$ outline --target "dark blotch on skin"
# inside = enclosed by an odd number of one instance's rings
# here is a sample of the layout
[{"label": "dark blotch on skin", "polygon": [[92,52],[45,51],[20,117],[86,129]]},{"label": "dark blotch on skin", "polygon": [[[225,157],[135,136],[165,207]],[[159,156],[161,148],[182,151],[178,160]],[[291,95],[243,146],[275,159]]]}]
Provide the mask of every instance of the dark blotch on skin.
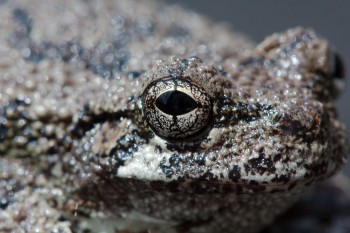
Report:
[{"label": "dark blotch on skin", "polygon": [[18,22],[20,25],[26,29],[26,33],[29,34],[32,28],[32,21],[29,17],[28,13],[24,10],[18,8],[13,11],[14,20]]},{"label": "dark blotch on skin", "polygon": [[155,146],[155,151],[157,154],[161,154],[163,151],[162,147],[158,145]]},{"label": "dark blotch on skin", "polygon": [[174,173],[173,169],[172,169],[171,165],[165,165],[165,159],[163,159],[160,163],[160,165],[159,165],[161,169],[166,176],[167,178],[171,178]]},{"label": "dark blotch on skin", "polygon": [[285,184],[289,182],[290,181],[290,177],[286,175],[280,175],[282,176],[277,176],[272,179],[271,181],[274,182],[279,183],[281,182]]},{"label": "dark blotch on skin", "polygon": [[308,171],[307,175],[308,173],[311,176],[317,177],[327,173],[328,163],[329,162],[324,161],[323,162],[316,164],[315,164],[312,166],[304,165],[304,166]]},{"label": "dark blotch on skin", "polygon": [[118,170],[119,167],[124,165],[126,160],[133,154],[138,150],[138,146],[136,142],[137,141],[139,140],[139,137],[136,131],[135,133],[134,131],[133,135],[124,135],[119,138],[116,143],[117,146],[112,149],[109,155],[109,156],[113,157],[116,161],[116,162],[113,168],[113,173],[117,174]]},{"label": "dark blotch on skin", "polygon": [[232,180],[234,182],[238,182],[241,177],[241,169],[238,165],[234,165],[232,169],[230,170],[228,175],[230,180]]},{"label": "dark blotch on skin", "polygon": [[[12,203],[16,201],[15,197],[14,196],[15,193],[21,191],[23,188],[23,184],[22,184],[18,181],[14,179],[9,178],[2,181],[3,183],[4,181],[4,186],[0,186],[0,192],[2,195],[0,198],[0,210],[3,210],[7,208]],[[1,168],[1,163],[0,165],[0,170]]]},{"label": "dark blotch on skin", "polygon": [[217,123],[219,127],[228,123],[233,124],[237,123],[239,121],[243,121],[247,123],[258,120],[262,117],[271,114],[274,110],[272,106],[268,105],[263,105],[259,103],[248,104],[243,102],[236,102],[238,103],[233,102],[231,98],[223,96],[220,102],[221,115],[226,116],[222,120]]},{"label": "dark blotch on skin", "polygon": [[[127,110],[113,113],[109,113],[105,112],[100,114],[94,114],[90,108],[88,104],[85,104],[79,115],[79,117],[78,121],[75,125],[71,132],[72,132],[73,136],[78,137],[82,137],[84,133],[90,130],[98,123],[102,123],[108,121],[113,122],[117,119],[119,119],[122,117],[126,117],[131,118],[135,113],[136,112]],[[137,132],[133,132],[136,133],[137,135]]]},{"label": "dark blotch on skin", "polygon": [[6,135],[8,131],[8,127],[5,126],[6,122],[5,118],[0,118],[0,140],[5,138],[5,134]]},{"label": "dark blotch on skin", "polygon": [[172,154],[170,158],[169,157],[169,162],[171,166],[178,166],[179,164],[182,160],[182,158],[177,154]]},{"label": "dark blotch on skin", "polygon": [[195,156],[194,157],[193,159],[198,165],[202,166],[206,166],[205,165],[206,156],[203,154],[199,154]]},{"label": "dark blotch on skin", "polygon": [[281,161],[282,155],[280,154],[277,155],[273,157],[273,162],[275,162],[275,163],[279,161],[280,159]]},{"label": "dark blotch on skin", "polygon": [[268,158],[265,158],[265,156],[264,152],[260,152],[260,154],[258,158],[250,159],[248,162],[253,171],[254,171],[262,175],[266,172],[270,174],[272,174],[276,172],[276,169],[272,160]]},{"label": "dark blotch on skin", "polygon": [[116,174],[118,173],[118,168],[122,166],[124,166],[125,162],[130,156],[131,155],[125,152],[118,152],[120,153],[116,152],[118,153],[114,153],[114,156],[117,162],[114,165],[113,169],[113,173]]},{"label": "dark blotch on skin", "polygon": [[[70,41],[64,44],[58,45],[47,42],[42,43],[41,45],[37,45],[33,42],[31,42],[29,47],[30,51],[30,55],[25,60],[35,63],[39,62],[44,59],[48,59],[56,61],[64,61],[73,64],[77,64],[81,63],[85,64],[85,67],[95,73],[104,78],[113,79],[121,71],[123,71],[123,66],[128,62],[128,52],[122,49],[124,47],[118,41],[110,42],[102,42],[91,49],[85,49],[78,42]],[[137,73],[132,74],[136,79]]]},{"label": "dark blotch on skin", "polygon": [[5,209],[7,208],[10,203],[9,203],[7,199],[3,198],[1,198],[0,201],[0,209],[4,210]]},{"label": "dark blotch on skin", "polygon": [[104,42],[98,45],[92,50],[86,50],[81,59],[86,64],[86,68],[90,70],[104,78],[114,78],[117,73],[123,70],[123,67],[127,62],[129,58],[128,52],[122,48],[126,48],[125,42],[121,42],[124,40],[118,40],[111,42]]},{"label": "dark blotch on skin", "polygon": [[244,164],[244,168],[246,173],[249,173],[251,171],[251,167],[247,164]]},{"label": "dark blotch on skin", "polygon": [[[214,174],[210,171],[206,171],[204,174],[199,177],[198,176],[198,181],[214,181],[218,179],[216,178],[215,178]],[[197,183],[199,184],[199,190],[201,189],[200,184],[201,183]]]},{"label": "dark blotch on skin", "polygon": [[142,72],[135,71],[131,71],[127,73],[127,77],[131,80],[133,80],[139,78],[141,76]]},{"label": "dark blotch on skin", "polygon": [[[8,102],[4,105],[0,107],[0,139],[4,139],[9,129],[15,129],[19,119],[27,119],[27,115],[26,111],[21,108],[30,104],[24,99],[17,98],[17,99]],[[8,112],[11,112],[11,116],[8,115]]]},{"label": "dark blotch on skin", "polygon": [[172,154],[169,159],[169,165],[166,165],[166,163],[165,159],[162,160],[160,164],[160,167],[161,169],[165,174],[167,178],[171,178],[175,171],[179,169],[180,163],[184,160],[177,154]]},{"label": "dark blotch on skin", "polygon": [[38,63],[44,59],[45,57],[45,56],[41,50],[36,47],[29,47],[30,49],[30,54],[27,56],[25,58],[26,61],[34,63]]}]

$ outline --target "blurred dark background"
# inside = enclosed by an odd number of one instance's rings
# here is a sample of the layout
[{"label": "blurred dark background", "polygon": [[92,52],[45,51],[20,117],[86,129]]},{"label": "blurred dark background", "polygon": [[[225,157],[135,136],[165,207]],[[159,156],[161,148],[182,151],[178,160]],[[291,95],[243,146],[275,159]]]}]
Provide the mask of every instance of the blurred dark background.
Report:
[{"label": "blurred dark background", "polygon": [[[179,1],[163,0],[166,2],[179,4],[186,8],[206,16],[217,22],[225,22],[231,25],[232,28],[249,36],[255,41],[259,42],[274,32],[279,32],[297,26],[310,27],[329,40],[343,58],[347,68],[347,84],[343,94],[337,99],[340,119],[348,126],[347,131],[350,136],[350,86],[349,88],[350,77],[350,1],[344,0],[320,1],[315,0],[303,1],[288,0],[280,1],[271,0],[257,1],[223,0],[218,0],[214,1],[210,0],[177,0]],[[350,175],[350,163],[348,163],[346,170],[347,174]]]}]

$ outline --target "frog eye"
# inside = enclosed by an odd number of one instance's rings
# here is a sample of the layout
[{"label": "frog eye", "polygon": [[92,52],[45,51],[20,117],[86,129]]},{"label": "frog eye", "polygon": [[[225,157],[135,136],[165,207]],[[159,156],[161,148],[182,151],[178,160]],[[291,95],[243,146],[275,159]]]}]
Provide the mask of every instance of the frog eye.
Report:
[{"label": "frog eye", "polygon": [[208,93],[200,86],[182,77],[167,77],[155,81],[149,84],[145,90],[142,97],[142,107],[145,118],[150,127],[154,130],[157,135],[169,139],[182,139],[195,136],[208,127],[212,114],[212,102]]}]

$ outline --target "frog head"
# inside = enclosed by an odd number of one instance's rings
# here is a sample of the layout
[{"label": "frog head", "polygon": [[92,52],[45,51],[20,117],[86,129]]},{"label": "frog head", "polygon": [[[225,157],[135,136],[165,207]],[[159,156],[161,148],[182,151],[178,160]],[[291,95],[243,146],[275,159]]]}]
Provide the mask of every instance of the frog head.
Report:
[{"label": "frog head", "polygon": [[307,186],[311,183],[321,180],[333,174],[343,162],[346,149],[343,142],[345,138],[344,128],[335,118],[334,99],[340,91],[344,73],[340,58],[330,47],[328,43],[311,30],[298,28],[270,36],[249,53],[230,64],[210,65],[196,57],[183,58],[175,57],[156,61],[153,66],[140,77],[135,95],[129,98],[128,108],[117,114],[111,115],[108,121],[100,123],[88,133],[77,151],[91,173],[114,179],[132,179],[150,182],[179,183],[202,183],[204,190],[210,190],[208,186],[212,187],[224,185],[237,192],[248,192],[254,191],[271,192],[290,190],[297,186]]}]

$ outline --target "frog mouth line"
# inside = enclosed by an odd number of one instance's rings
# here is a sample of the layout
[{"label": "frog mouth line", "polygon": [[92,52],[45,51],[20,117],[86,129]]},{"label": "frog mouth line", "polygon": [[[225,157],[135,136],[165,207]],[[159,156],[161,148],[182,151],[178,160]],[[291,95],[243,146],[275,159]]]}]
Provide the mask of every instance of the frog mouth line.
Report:
[{"label": "frog mouth line", "polygon": [[[97,190],[111,190],[111,193],[115,194],[121,191],[126,192],[130,187],[132,190],[139,189],[144,191],[142,192],[148,192],[152,193],[156,192],[179,193],[188,193],[196,195],[223,193],[230,193],[233,195],[265,193],[278,193],[289,192],[293,190],[297,190],[306,189],[312,184],[321,182],[324,178],[320,179],[311,179],[300,181],[296,181],[285,183],[265,185],[267,184],[250,182],[250,181],[238,183],[232,183],[216,181],[193,180],[191,181],[186,180],[162,181],[159,180],[147,181],[135,178],[115,177],[111,178],[109,174],[99,174],[99,179],[98,183],[92,182],[83,187],[83,190],[89,189],[96,194],[98,194]],[[85,190],[81,193],[85,196]],[[117,198],[118,194],[114,197]]]}]

